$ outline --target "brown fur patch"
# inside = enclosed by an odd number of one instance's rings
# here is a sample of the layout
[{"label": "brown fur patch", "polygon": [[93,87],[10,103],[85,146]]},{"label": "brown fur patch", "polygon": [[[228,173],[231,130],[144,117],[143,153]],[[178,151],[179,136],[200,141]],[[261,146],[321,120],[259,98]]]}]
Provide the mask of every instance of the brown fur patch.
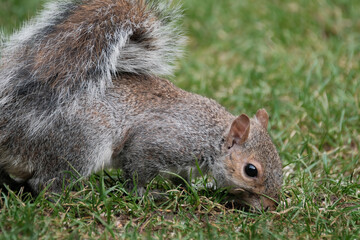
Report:
[{"label": "brown fur patch", "polygon": [[168,102],[172,102],[179,101],[179,99],[184,98],[188,93],[182,90],[177,88],[168,80],[153,76],[148,76],[144,75],[138,76],[126,75],[122,75],[113,79],[114,84],[122,93],[126,89],[131,89],[131,92],[129,92],[129,101],[133,100],[135,102],[141,101],[143,106],[149,105],[154,106],[155,102],[164,102],[165,99]]}]

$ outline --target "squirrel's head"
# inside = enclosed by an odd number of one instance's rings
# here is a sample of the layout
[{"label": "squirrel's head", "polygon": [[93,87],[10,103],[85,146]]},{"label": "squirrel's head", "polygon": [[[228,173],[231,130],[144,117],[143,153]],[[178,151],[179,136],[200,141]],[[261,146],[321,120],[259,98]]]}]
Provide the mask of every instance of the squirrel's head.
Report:
[{"label": "squirrel's head", "polygon": [[249,205],[257,209],[271,210],[275,210],[279,198],[279,194],[282,182],[282,164],[277,151],[267,131],[267,127],[269,118],[265,109],[260,109],[251,120],[247,115],[243,114],[236,118],[231,124],[230,128],[224,137],[222,149],[224,155],[222,168],[225,173],[223,177],[225,178],[223,182],[224,186],[230,187],[230,193],[235,195],[236,199],[244,204]]}]

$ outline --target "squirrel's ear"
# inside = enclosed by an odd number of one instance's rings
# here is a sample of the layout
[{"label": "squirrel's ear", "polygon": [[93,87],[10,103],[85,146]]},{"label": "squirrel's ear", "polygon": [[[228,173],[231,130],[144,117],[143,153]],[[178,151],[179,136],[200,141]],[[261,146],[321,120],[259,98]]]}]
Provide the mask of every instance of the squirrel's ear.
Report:
[{"label": "squirrel's ear", "polygon": [[235,144],[240,144],[244,143],[247,139],[249,134],[250,128],[250,120],[248,116],[244,114],[243,114],[234,120],[231,126],[230,131],[227,137],[226,144],[227,142],[227,147],[230,148]]},{"label": "squirrel's ear", "polygon": [[256,117],[257,119],[263,127],[263,128],[267,129],[269,117],[268,114],[265,109],[259,109],[256,114]]}]

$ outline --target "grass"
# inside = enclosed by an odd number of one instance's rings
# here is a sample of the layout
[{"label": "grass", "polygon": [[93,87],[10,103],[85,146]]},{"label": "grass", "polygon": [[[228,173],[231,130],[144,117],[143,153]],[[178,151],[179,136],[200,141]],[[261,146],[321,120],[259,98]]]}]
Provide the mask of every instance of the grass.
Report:
[{"label": "grass", "polygon": [[[358,239],[360,235],[360,65],[360,2],[343,0],[334,1],[326,0],[315,1],[307,0],[280,1],[252,0],[235,1],[227,0],[218,1],[214,0],[200,1],[184,0],[185,15],[184,27],[189,37],[186,57],[180,61],[174,81],[180,87],[215,99],[235,114],[246,113],[251,115],[264,106],[270,114],[270,132],[282,158],[285,175],[281,203],[276,212],[267,212],[260,215],[243,212],[226,205],[223,191],[211,191],[200,188],[188,189],[174,186],[161,179],[156,179],[149,187],[166,189],[169,193],[164,201],[158,202],[147,196],[141,198],[126,194],[116,171],[110,177],[101,173],[83,181],[77,191],[66,191],[63,195],[54,197],[55,201],[51,203],[42,196],[32,201],[20,194],[11,193],[0,198],[0,239],[102,238],[133,239],[144,238],[167,239],[333,239]],[[37,0],[0,1],[0,22],[5,33],[9,33],[40,8],[43,1]]]}]

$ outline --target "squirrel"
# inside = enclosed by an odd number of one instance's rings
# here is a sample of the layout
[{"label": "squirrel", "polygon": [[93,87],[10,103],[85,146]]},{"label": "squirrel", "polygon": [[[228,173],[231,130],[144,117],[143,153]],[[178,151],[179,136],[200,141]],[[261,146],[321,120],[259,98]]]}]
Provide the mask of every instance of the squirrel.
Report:
[{"label": "squirrel", "polygon": [[149,181],[158,175],[173,172],[188,180],[192,169],[196,169],[197,164],[203,172],[212,175],[218,187],[226,187],[238,200],[256,208],[275,209],[282,183],[282,163],[277,151],[267,131],[269,116],[262,108],[251,118],[244,114],[234,116],[213,100],[178,88],[171,82],[162,77],[172,75],[175,62],[182,54],[186,40],[180,27],[182,15],[181,4],[170,1],[147,0],[52,0],[35,18],[31,20],[4,42],[0,54],[0,186],[25,183],[36,196],[46,185],[53,192],[61,192],[74,172],[85,177],[95,172],[110,168],[122,169],[128,189],[132,189],[136,183],[139,192],[143,191]]}]

